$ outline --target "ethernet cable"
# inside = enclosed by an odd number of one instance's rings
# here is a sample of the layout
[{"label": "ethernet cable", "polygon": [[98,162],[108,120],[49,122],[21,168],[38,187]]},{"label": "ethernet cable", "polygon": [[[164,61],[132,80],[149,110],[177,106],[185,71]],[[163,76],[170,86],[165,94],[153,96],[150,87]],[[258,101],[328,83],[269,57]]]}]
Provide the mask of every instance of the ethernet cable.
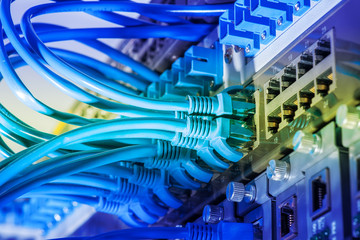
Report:
[{"label": "ethernet cable", "polygon": [[[151,130],[156,130],[182,133],[186,136],[199,138],[204,140],[209,139],[213,139],[215,149],[227,147],[228,146],[221,141],[225,136],[217,135],[220,133],[218,129],[220,126],[214,124],[209,121],[194,121],[190,119],[186,121],[181,119],[147,118],[139,119],[118,119],[92,124],[66,133],[56,137],[44,143],[40,143],[29,152],[18,158],[14,157],[13,159],[0,173],[1,178],[0,183],[3,184],[39,158],[60,148],[73,144],[77,144],[92,141],[98,141],[102,139],[108,139],[109,135],[115,137],[117,132],[123,137],[126,136],[121,131],[134,129],[135,133],[131,132],[130,136],[137,133],[136,130],[142,130],[146,129]],[[144,137],[145,132],[140,132],[138,136]],[[222,122],[222,119],[217,119],[217,122]],[[220,153],[225,150],[218,150]],[[154,137],[153,135],[147,136],[150,137]],[[233,159],[236,161],[239,159]]]},{"label": "ethernet cable", "polygon": [[7,145],[1,137],[0,135],[0,154],[3,158],[7,158],[14,154],[13,150],[9,147]]},{"label": "ethernet cable", "polygon": [[185,227],[164,227],[138,228],[118,230],[102,234],[92,237],[74,237],[55,239],[58,240],[108,240],[117,239],[121,240],[142,239],[175,239],[198,240],[204,240],[208,239],[215,240],[232,240],[243,239],[250,240],[254,239],[253,232],[253,227],[251,223],[224,222],[222,221],[217,224],[210,224],[206,225],[202,224],[187,223]]},{"label": "ethernet cable", "polygon": [[34,194],[26,194],[26,197],[33,198],[42,198],[49,199],[64,200],[73,202],[77,202],[81,204],[89,205],[90,206],[95,207],[98,203],[99,202],[98,197],[90,197],[74,195],[64,195],[66,194],[61,195],[51,194],[53,195],[42,194],[38,194],[32,193]]},{"label": "ethernet cable", "polygon": [[[223,94],[212,98],[192,97],[188,100],[172,102],[147,99],[119,91],[119,85],[113,84],[111,75],[116,75],[118,71],[105,64],[99,64],[96,68],[92,68],[96,61],[84,56],[59,49],[48,49],[42,42],[72,39],[93,46],[110,54],[118,52],[94,39],[101,34],[106,37],[124,37],[125,28],[129,37],[137,36],[136,29],[148,30],[148,36],[154,36],[155,30],[166,29],[166,34],[188,30],[188,34],[192,35],[193,28],[203,26],[183,20],[178,16],[218,16],[231,5],[221,5],[208,7],[147,5],[125,2],[100,1],[95,4],[67,2],[43,5],[28,10],[23,19],[21,25],[25,38],[20,38],[18,28],[13,25],[10,14],[10,0],[2,0],[1,5],[1,20],[11,44],[1,49],[4,56],[19,55],[11,58],[13,63],[21,65],[27,63],[47,79],[60,86],[70,95],[89,103],[95,103],[98,107],[108,109],[123,109],[123,104],[101,100],[77,87],[50,70],[47,65],[58,71],[65,72],[65,76],[76,83],[117,101],[136,106],[123,110],[128,113],[135,110],[144,116],[153,114],[160,118],[106,120],[101,122],[85,126],[57,137],[45,139],[39,139],[42,133],[28,126],[3,115],[4,124],[18,137],[28,137],[35,145],[0,162],[0,202],[6,203],[30,191],[29,196],[61,197],[69,199],[76,199],[93,204],[103,201],[113,204],[107,196],[108,192],[96,190],[96,188],[112,190],[116,187],[110,179],[80,172],[94,173],[112,177],[117,176],[124,177],[138,184],[147,183],[137,179],[135,172],[145,174],[147,170],[137,165],[125,164],[126,167],[107,165],[116,162],[140,162],[155,169],[149,171],[164,174],[170,173],[181,182],[187,182],[182,178],[185,170],[195,175],[201,170],[185,158],[168,167],[166,162],[156,158],[158,153],[153,145],[140,145],[109,150],[105,148],[91,151],[82,151],[69,154],[65,152],[41,163],[31,164],[45,154],[55,154],[60,148],[82,150],[87,150],[92,148],[78,148],[86,144],[108,139],[121,141],[122,138],[161,139],[174,142],[177,135],[182,134],[184,138],[192,138],[199,142],[211,137],[204,133],[211,128],[197,123],[190,129],[185,120],[175,120],[172,111],[186,112],[190,114],[225,115],[233,115],[224,106],[232,106],[231,99]],[[169,23],[167,28],[140,23],[136,20],[114,35],[111,30],[118,29],[66,29],[60,27],[50,33],[50,25],[34,25],[35,31],[30,21],[37,13],[44,14],[60,11],[82,11],[86,5],[89,13],[113,22],[126,20],[113,12],[100,12],[100,4],[110,10],[119,9],[125,6],[130,10],[152,18]],[[150,223],[156,221],[161,211],[156,213],[155,205],[148,210],[134,198],[133,205],[124,205],[114,202],[119,212],[124,211],[123,220],[135,226],[139,226],[143,224],[130,216],[132,211],[145,222]],[[150,78],[143,76],[149,69],[138,63],[133,69],[140,75],[130,75],[138,79],[122,78],[132,84],[143,83],[141,90],[145,90],[147,82],[158,81],[158,76],[153,71]],[[227,134],[216,137],[221,137],[221,141],[210,141],[221,154],[233,154],[224,144]],[[167,195],[167,189],[161,190],[157,187],[154,191],[157,195],[165,194],[160,199],[170,206],[179,206],[176,200]],[[84,191],[68,190],[62,190],[62,186],[78,186]],[[98,199],[76,196],[79,192],[84,194],[102,196]],[[192,188],[196,185],[189,182],[175,187]],[[6,71],[14,73],[8,58],[7,65],[3,67]],[[120,54],[116,54],[117,60],[130,59]],[[191,36],[185,36],[186,39],[198,39],[198,33]],[[205,144],[200,143],[198,150],[210,147]],[[220,126],[215,126],[210,133],[220,131]],[[202,178],[209,179],[210,174],[203,172]],[[30,44],[39,55],[35,54],[26,44]],[[210,29],[211,25],[204,26],[204,33]],[[155,112],[146,109],[163,111],[159,115]],[[76,39],[81,32],[84,38]],[[79,126],[85,124],[78,120]],[[57,191],[51,190],[57,185]],[[172,152],[167,148],[169,156]],[[176,22],[176,27],[170,24]],[[25,95],[32,93],[24,91]],[[129,60],[130,65],[135,61]],[[16,123],[20,128],[16,129]]]},{"label": "ethernet cable", "polygon": [[[147,107],[149,104],[148,108],[153,108],[153,109],[173,111],[174,110],[181,110],[185,111],[187,109],[183,107],[187,105],[187,102],[181,103],[176,103],[174,104],[182,104],[181,108],[179,107],[172,106],[174,103],[160,102],[162,101],[149,100],[145,101],[144,99],[139,98],[135,98],[132,96],[127,95],[123,93],[119,96],[120,93],[116,91],[112,91],[111,89],[107,92],[103,85],[94,83],[94,86],[88,83],[93,80],[86,76],[82,75],[78,76],[79,72],[74,69],[69,68],[66,65],[67,70],[69,70],[69,75],[67,75],[65,70],[65,75],[69,77],[76,82],[85,84],[85,86],[102,94],[121,102],[129,102],[135,105],[142,107]],[[2,10],[3,16],[2,20],[4,23],[4,27],[7,34],[13,44],[15,43],[13,37],[9,31],[14,31],[14,27],[10,19],[10,23],[6,21],[9,20],[9,14],[7,7],[10,7],[10,5],[6,6],[6,1],[2,1]],[[54,67],[54,63],[50,63],[51,66]],[[15,34],[15,42],[17,36]],[[60,62],[60,67],[63,66]],[[14,45],[15,49],[18,47]],[[42,46],[46,49],[44,45]],[[49,62],[49,59],[46,60]]]},{"label": "ethernet cable", "polygon": [[[0,191],[0,202],[4,204],[15,199],[20,196],[33,189],[58,178],[64,177],[70,175],[90,169],[120,161],[121,160],[133,159],[135,155],[142,157],[154,155],[156,150],[153,145],[149,146],[138,146],[126,147],[93,155],[93,156],[82,158],[77,160],[76,166],[69,168],[66,164],[63,166],[48,172],[21,184],[22,185],[14,189],[7,189],[3,186],[1,186]],[[132,171],[123,167],[123,176],[131,176]],[[0,173],[4,173],[5,168],[4,170]]]},{"label": "ethernet cable", "polygon": [[84,174],[77,174],[54,180],[50,183],[67,184],[75,184],[87,186],[89,187],[100,188],[111,191],[116,191],[118,187],[117,181],[108,177],[107,178],[102,176],[91,174],[86,174],[82,173]]},{"label": "ethernet cable", "polygon": [[[174,115],[170,113],[152,111],[121,104],[108,101],[92,95],[85,91],[75,86],[73,87],[65,80],[54,80],[56,84],[61,86],[60,89],[64,91],[64,92],[78,100],[99,108],[125,116],[130,117],[171,117]],[[10,60],[12,64],[15,69],[25,65],[24,61],[17,57],[12,57]],[[63,53],[67,55],[73,55],[73,53],[67,51],[61,50],[60,57]],[[113,68],[110,72],[117,73]],[[14,85],[20,87],[22,85]],[[25,91],[27,89],[21,88]],[[101,64],[96,64],[99,66]],[[101,121],[100,119],[96,121]]]},{"label": "ethernet cable", "polygon": [[[141,149],[141,155],[139,152],[138,155],[145,156],[145,154],[149,154],[149,150],[153,152],[154,147],[150,145],[151,146],[131,147],[121,148],[93,155],[93,156],[82,158],[71,164],[68,163],[63,166],[51,170],[35,178],[33,178],[28,181],[23,181],[20,186],[16,186],[14,190],[3,190],[1,197],[1,202],[3,203],[9,201],[13,197],[18,197],[24,193],[39,186],[55,179],[59,178],[89,169],[115,162],[130,160],[131,156],[135,153],[134,149],[137,150]],[[151,188],[152,188],[155,194],[165,203],[169,206],[176,208],[180,206],[181,202],[175,198],[168,192],[167,187],[164,182],[164,178],[154,172],[149,172],[139,166],[134,165],[134,168],[121,168],[121,177],[129,179],[130,182]],[[125,156],[124,155],[127,151],[133,152]],[[148,177],[147,174],[151,174]],[[5,185],[3,189],[7,186]]]},{"label": "ethernet cable", "polygon": [[71,144],[76,144],[94,140],[108,139],[109,135],[102,135],[110,132],[114,138],[118,134],[124,138],[138,136],[142,138],[147,137],[153,138],[154,136],[153,132],[140,131],[142,132],[131,131],[131,129],[137,130],[155,129],[170,131],[180,131],[186,128],[186,123],[183,121],[171,119],[161,119],[147,118],[145,119],[116,119],[89,125],[66,133],[56,137],[46,142],[43,142],[35,145],[31,152],[29,151],[18,157],[14,155],[8,160],[9,164],[0,172],[1,185],[31,164],[40,158],[40,157]]},{"label": "ethernet cable", "polygon": [[[101,49],[101,52],[105,54],[110,58],[120,63],[129,67],[144,79],[151,82],[155,82],[159,81],[159,76],[153,71],[145,66],[119,51],[98,40],[94,39],[85,39],[81,38],[77,35],[72,37],[74,38],[66,40],[74,40],[92,48],[97,49]],[[56,30],[64,30],[68,28],[62,26],[53,24],[45,23],[33,23],[32,25],[35,29],[39,36],[43,42],[51,42],[58,41],[57,36],[54,32]],[[10,54],[13,50],[12,46],[8,45],[6,49]],[[21,33],[20,25],[15,25],[15,28],[18,33]]]},{"label": "ethernet cable", "polygon": [[[38,100],[34,97],[32,95],[21,81],[20,79],[12,67],[7,55],[5,53],[4,43],[1,34],[0,36],[0,57],[2,60],[0,64],[0,70],[5,78],[10,84],[8,85],[14,89],[12,89],[23,102],[28,105],[32,106],[40,112],[45,113],[54,117],[60,119],[69,123],[78,124],[82,125],[91,123],[92,121],[85,118],[80,117],[76,115],[62,112],[56,110],[44,104]],[[1,29],[1,23],[0,26]]]},{"label": "ethernet cable", "polygon": [[38,188],[34,189],[29,192],[29,194],[33,193],[38,194],[36,193],[43,194],[47,194],[52,195],[50,194],[63,195],[61,194],[68,195],[89,196],[87,197],[96,196],[106,196],[110,194],[110,191],[106,189],[100,188],[91,187],[77,184],[55,184],[51,183],[49,184],[45,184]]},{"label": "ethernet cable", "polygon": [[[59,78],[58,79],[54,78],[50,78],[56,85],[60,86],[60,89],[64,91],[68,94],[76,99],[100,108],[120,114],[127,116],[133,117],[146,116],[163,116],[167,117],[172,116],[165,113],[159,113],[152,111],[148,111],[125,105],[108,101],[95,96],[75,86],[63,79]],[[16,74],[9,65],[3,67],[14,73],[8,77],[15,78],[17,82],[9,81],[12,79],[6,79],[10,84],[10,86],[14,86],[14,88],[20,87],[23,93],[20,97],[26,95],[28,91],[22,84],[15,84],[19,81],[19,79]],[[22,66],[23,62],[17,61],[15,63],[20,64],[15,67]],[[32,104],[30,105],[33,109],[37,106]]]}]

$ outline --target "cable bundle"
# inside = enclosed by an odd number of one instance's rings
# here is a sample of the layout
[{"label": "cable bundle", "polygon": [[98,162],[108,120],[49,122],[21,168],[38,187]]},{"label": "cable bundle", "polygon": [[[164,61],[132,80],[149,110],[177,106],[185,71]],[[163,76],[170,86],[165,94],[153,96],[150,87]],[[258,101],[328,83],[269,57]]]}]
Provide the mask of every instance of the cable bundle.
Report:
[{"label": "cable bundle", "polygon": [[[94,2],[72,1],[58,1],[29,8],[22,17],[20,25],[14,25],[10,12],[11,0],[2,0],[0,4],[0,25],[3,32],[0,36],[0,68],[2,80],[6,82],[17,97],[30,108],[40,113],[66,123],[79,126],[79,128],[57,136],[43,132],[28,125],[0,104],[0,131],[3,136],[26,147],[23,151],[16,153],[0,138],[0,152],[5,159],[0,162],[0,205],[8,203],[21,196],[72,200],[93,206],[102,211],[119,215],[123,221],[133,226],[142,226],[152,223],[165,214],[169,207],[176,208],[182,204],[170,191],[171,187],[194,189],[200,187],[199,181],[208,182],[212,175],[210,168],[222,171],[229,166],[218,155],[236,162],[243,156],[231,148],[226,142],[230,135],[230,123],[227,118],[233,115],[233,100],[226,92],[210,97],[184,96],[183,100],[171,100],[151,99],[142,96],[151,83],[161,81],[157,73],[98,40],[100,38],[173,38],[186,41],[198,42],[216,26],[210,24],[194,23],[182,17],[218,16],[230,8],[231,4],[192,6],[144,4],[127,1],[98,1]],[[29,66],[63,92],[77,100],[97,108],[117,114],[118,118],[113,120],[89,119],[74,114],[58,111],[35,97],[14,70],[25,65]],[[32,19],[44,15],[65,12],[83,12],[118,25],[118,27],[73,29],[46,23],[32,23]],[[131,68],[132,72],[126,72],[84,55],[67,50],[48,47],[47,42],[74,40],[102,52],[112,59]],[[140,20],[121,15],[116,12],[135,12],[159,22]],[[196,161],[205,161],[210,169],[202,169]],[[47,157],[46,161],[37,161],[43,157]],[[113,141],[108,146],[104,141]],[[249,103],[248,109],[255,107]],[[132,144],[128,144],[127,139],[131,139]]]}]

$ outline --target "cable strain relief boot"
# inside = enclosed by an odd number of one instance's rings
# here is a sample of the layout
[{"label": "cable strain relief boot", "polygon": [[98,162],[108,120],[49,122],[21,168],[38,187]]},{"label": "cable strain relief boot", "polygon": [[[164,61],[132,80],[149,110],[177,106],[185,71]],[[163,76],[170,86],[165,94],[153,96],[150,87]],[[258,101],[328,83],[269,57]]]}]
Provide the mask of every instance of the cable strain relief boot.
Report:
[{"label": "cable strain relief boot", "polygon": [[193,116],[189,116],[188,118],[187,116],[187,126],[184,132],[182,133],[184,137],[188,137],[202,139],[206,139],[211,138],[213,134],[211,133],[215,132],[217,123],[210,120],[207,120],[200,117]]},{"label": "cable strain relief boot", "polygon": [[160,173],[158,170],[152,169],[147,169],[141,166],[135,165],[134,164],[133,175],[130,179],[129,177],[129,182],[133,183],[137,185],[145,187],[152,188],[156,187],[159,183],[160,179]]},{"label": "cable strain relief boot", "polygon": [[189,105],[188,114],[195,115],[216,115],[216,111],[218,107],[218,101],[216,97],[193,96],[187,96],[188,102],[189,100]]},{"label": "cable strain relief boot", "polygon": [[157,159],[168,160],[177,160],[182,156],[183,156],[187,153],[187,149],[181,148],[177,146],[175,146],[171,143],[172,142],[159,140],[157,143]]},{"label": "cable strain relief boot", "polygon": [[253,240],[254,238],[254,231],[252,223],[248,223],[226,222],[222,221],[217,224],[212,224],[204,225],[200,224],[188,223],[186,226],[188,230],[188,235],[186,239],[189,240],[209,240],[207,239],[216,240],[236,240],[240,239]]},{"label": "cable strain relief boot", "polygon": [[99,202],[97,206],[95,207],[97,211],[106,213],[111,214],[118,215],[116,216],[121,216],[122,212],[122,208],[123,203],[114,201],[111,201],[104,197],[99,197]]},{"label": "cable strain relief boot", "polygon": [[197,150],[197,149],[199,145],[200,139],[199,139],[188,137],[183,136],[183,134],[179,132],[177,132],[172,140],[171,144],[174,146],[177,146],[182,148],[186,148],[190,149]]}]

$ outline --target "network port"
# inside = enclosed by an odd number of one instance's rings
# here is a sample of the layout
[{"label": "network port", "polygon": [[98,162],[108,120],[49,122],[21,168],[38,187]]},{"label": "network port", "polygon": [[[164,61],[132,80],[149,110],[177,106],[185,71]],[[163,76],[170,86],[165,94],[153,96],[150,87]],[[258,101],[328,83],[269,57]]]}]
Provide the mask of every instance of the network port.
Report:
[{"label": "network port", "polygon": [[271,79],[269,82],[269,87],[267,89],[267,103],[271,102],[274,98],[280,94],[280,83],[279,81],[275,79]]},{"label": "network port", "polygon": [[311,69],[312,69],[313,65],[313,57],[311,53],[304,53],[300,56],[300,60],[298,64],[298,78],[300,78],[304,75]]},{"label": "network port", "polygon": [[323,60],[329,55],[330,55],[331,51],[330,41],[326,40],[320,40],[317,42],[317,46],[314,51],[315,64],[317,65],[319,63]]},{"label": "network port", "polygon": [[311,188],[312,208],[312,214],[313,218],[316,218],[321,215],[328,211],[330,208],[330,199],[329,182],[329,178],[328,169],[325,169],[320,172],[311,178],[310,183]]},{"label": "network port", "polygon": [[280,205],[280,235],[281,239],[290,239],[294,238],[297,234],[297,225],[296,210],[297,212],[296,205],[296,198],[297,197],[293,196],[287,200]]},{"label": "network port", "polygon": [[300,98],[299,105],[306,110],[306,109],[310,108],[312,101],[312,100],[315,96],[315,88],[313,80],[312,82],[307,85],[306,87],[301,90],[299,94]]},{"label": "network port", "polygon": [[284,69],[284,74],[281,76],[282,90],[283,91],[296,81],[296,68],[294,67],[289,66]]},{"label": "network port", "polygon": [[281,110],[282,109],[278,108],[276,110],[269,115],[267,121],[268,119],[268,131],[274,134],[278,131],[279,127],[279,123],[280,124],[282,120]]},{"label": "network port", "polygon": [[297,97],[295,94],[293,97],[292,97],[287,101],[283,104],[283,117],[287,122],[291,122],[294,119],[296,110],[298,109],[297,102],[298,102]]},{"label": "network port", "polygon": [[332,79],[333,78],[331,70],[329,70],[327,71],[316,79],[317,90],[317,94],[321,95],[322,97],[326,96],[329,92],[330,88],[330,86],[332,83],[333,82]]}]

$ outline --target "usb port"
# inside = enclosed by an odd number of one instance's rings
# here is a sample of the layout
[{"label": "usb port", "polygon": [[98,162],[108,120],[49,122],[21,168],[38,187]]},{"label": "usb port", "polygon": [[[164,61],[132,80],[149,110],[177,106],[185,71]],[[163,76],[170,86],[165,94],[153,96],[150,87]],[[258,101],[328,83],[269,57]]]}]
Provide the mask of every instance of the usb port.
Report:
[{"label": "usb port", "polygon": [[293,196],[287,200],[280,205],[280,235],[281,239],[291,239],[297,235],[297,222],[296,213],[297,209],[296,208],[296,198],[297,197]]},{"label": "usb port", "polygon": [[312,177],[310,181],[311,186],[312,208],[312,214],[313,218],[315,218],[323,214],[329,210],[330,208],[330,201],[329,182],[328,169],[325,169],[320,172]]}]

